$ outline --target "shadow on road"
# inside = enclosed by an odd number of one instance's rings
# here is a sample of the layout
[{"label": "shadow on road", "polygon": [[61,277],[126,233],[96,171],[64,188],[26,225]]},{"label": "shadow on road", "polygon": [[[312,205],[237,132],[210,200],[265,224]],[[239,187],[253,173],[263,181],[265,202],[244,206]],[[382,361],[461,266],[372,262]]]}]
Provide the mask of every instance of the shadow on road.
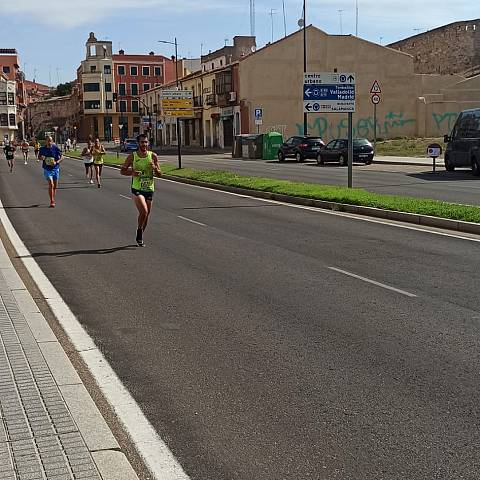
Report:
[{"label": "shadow on road", "polygon": [[443,181],[468,181],[479,180],[480,177],[476,177],[472,174],[470,170],[461,170],[456,172],[438,171],[436,174],[431,171],[415,173],[408,173],[407,176],[423,180],[434,181],[440,182]]},{"label": "shadow on road", "polygon": [[76,250],[60,252],[41,252],[33,253],[28,256],[20,256],[16,258],[26,258],[49,257],[58,257],[58,258],[74,256],[79,255],[105,255],[115,253],[121,251],[127,251],[135,249],[138,249],[138,246],[133,244],[129,245],[116,247],[100,249],[84,250]]},{"label": "shadow on road", "polygon": [[21,209],[40,208],[49,208],[49,205],[45,204],[44,205],[40,204],[33,204],[35,205],[16,206],[5,206],[5,205],[1,208],[6,209]]}]

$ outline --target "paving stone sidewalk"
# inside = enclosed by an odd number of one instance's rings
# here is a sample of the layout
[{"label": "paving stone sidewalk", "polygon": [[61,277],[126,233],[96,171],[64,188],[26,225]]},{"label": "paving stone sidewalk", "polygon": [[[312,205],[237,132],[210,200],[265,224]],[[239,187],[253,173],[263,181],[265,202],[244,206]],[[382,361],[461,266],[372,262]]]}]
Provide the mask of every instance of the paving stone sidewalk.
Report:
[{"label": "paving stone sidewalk", "polygon": [[10,263],[0,241],[0,480],[73,480],[138,479],[133,471],[112,434],[94,404],[55,337]]}]

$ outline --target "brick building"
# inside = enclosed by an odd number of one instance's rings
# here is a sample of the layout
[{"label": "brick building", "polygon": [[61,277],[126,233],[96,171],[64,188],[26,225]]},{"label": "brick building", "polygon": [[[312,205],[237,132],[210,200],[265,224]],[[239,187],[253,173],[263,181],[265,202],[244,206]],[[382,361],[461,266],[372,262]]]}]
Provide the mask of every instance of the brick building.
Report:
[{"label": "brick building", "polygon": [[120,133],[121,138],[138,135],[142,129],[141,114],[143,109],[140,99],[140,95],[151,89],[172,81],[175,77],[175,69],[174,62],[170,59],[161,55],[155,55],[153,51],[146,55],[128,55],[121,49],[118,54],[113,54],[113,60],[115,80],[115,89],[118,94],[118,107],[119,119],[118,124],[123,126]]},{"label": "brick building", "polygon": [[441,74],[458,74],[468,77],[480,74],[480,19],[475,20],[455,22],[405,39],[388,45],[389,47],[414,56],[414,68],[416,73],[430,74],[434,73]]}]

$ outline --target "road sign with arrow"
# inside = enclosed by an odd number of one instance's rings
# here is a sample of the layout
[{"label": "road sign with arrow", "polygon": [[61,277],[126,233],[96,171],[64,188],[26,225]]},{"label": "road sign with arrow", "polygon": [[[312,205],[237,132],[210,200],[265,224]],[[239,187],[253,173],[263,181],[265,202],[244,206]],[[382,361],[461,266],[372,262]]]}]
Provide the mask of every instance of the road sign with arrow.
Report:
[{"label": "road sign with arrow", "polygon": [[351,73],[305,73],[303,90],[304,110],[305,113],[334,113],[355,112],[355,74]]}]

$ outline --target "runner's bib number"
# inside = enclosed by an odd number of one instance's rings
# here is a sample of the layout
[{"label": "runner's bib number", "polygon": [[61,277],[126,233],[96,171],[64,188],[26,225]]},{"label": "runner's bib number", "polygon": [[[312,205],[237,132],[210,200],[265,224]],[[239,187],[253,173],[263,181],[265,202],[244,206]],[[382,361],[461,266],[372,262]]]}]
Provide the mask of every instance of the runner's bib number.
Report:
[{"label": "runner's bib number", "polygon": [[51,157],[45,157],[45,163],[50,166],[54,166],[55,164],[55,158]]},{"label": "runner's bib number", "polygon": [[146,176],[141,176],[140,179],[140,184],[141,190],[146,191],[154,190],[153,189],[154,182],[153,178]]}]

